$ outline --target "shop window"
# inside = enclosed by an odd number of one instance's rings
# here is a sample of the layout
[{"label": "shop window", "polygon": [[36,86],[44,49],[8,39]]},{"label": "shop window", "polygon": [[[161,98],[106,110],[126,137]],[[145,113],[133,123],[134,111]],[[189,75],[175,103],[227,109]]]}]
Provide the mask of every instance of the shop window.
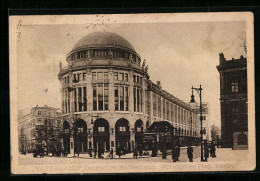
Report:
[{"label": "shop window", "polygon": [[119,129],[119,131],[124,132],[126,131],[126,127],[118,127]]},{"label": "shop window", "polygon": [[105,131],[105,127],[98,127],[98,132],[104,132]]}]

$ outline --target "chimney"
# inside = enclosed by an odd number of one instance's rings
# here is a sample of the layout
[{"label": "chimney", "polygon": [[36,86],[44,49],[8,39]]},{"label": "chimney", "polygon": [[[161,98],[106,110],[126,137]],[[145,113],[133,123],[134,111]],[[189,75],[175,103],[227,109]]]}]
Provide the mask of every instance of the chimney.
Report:
[{"label": "chimney", "polygon": [[161,87],[161,82],[159,81],[157,81],[157,86]]}]

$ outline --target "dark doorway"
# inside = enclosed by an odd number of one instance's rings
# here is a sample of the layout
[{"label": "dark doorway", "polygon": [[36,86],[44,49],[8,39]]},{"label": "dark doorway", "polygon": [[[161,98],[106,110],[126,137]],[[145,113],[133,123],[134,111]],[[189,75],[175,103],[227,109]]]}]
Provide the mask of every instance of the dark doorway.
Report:
[{"label": "dark doorway", "polygon": [[141,147],[141,145],[140,145],[142,140],[143,134],[143,121],[140,119],[138,119],[135,123],[134,127],[135,133],[135,144],[137,148]]},{"label": "dark doorway", "polygon": [[63,124],[63,141],[64,149],[69,155],[70,153],[70,126],[68,122],[66,121],[64,121]]},{"label": "dark doorway", "polygon": [[116,143],[116,148],[118,148],[119,147],[122,151],[122,149],[128,151],[128,152],[131,151],[130,136],[130,128],[128,120],[122,118],[118,120],[115,125],[115,129]]},{"label": "dark doorway", "polygon": [[98,150],[100,149],[105,151],[109,151],[110,149],[110,139],[109,128],[109,124],[107,120],[102,118],[98,119],[94,122],[94,127],[93,129],[94,133],[93,137],[94,147],[95,148]]},{"label": "dark doorway", "polygon": [[75,153],[82,153],[87,152],[87,146],[88,142],[87,137],[87,125],[85,121],[81,119],[79,119],[73,124],[75,124],[74,127],[74,145]]}]

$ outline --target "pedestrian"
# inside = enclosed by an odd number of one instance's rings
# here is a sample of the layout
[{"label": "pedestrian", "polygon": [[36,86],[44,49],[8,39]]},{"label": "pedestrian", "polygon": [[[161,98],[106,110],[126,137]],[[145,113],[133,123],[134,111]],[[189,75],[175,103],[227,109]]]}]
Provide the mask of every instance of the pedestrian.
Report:
[{"label": "pedestrian", "polygon": [[142,148],[140,146],[139,148],[139,155],[142,156],[143,154]]},{"label": "pedestrian", "polygon": [[119,157],[120,159],[121,155],[121,148],[118,146],[117,145],[116,151],[116,155],[120,156]]},{"label": "pedestrian", "polygon": [[93,157],[92,152],[92,148],[90,146],[89,151],[90,158],[91,157]]},{"label": "pedestrian", "polygon": [[113,148],[111,148],[109,155],[110,158],[113,159]]},{"label": "pedestrian", "polygon": [[99,146],[98,151],[98,158],[101,158],[101,148]]},{"label": "pedestrian", "polygon": [[176,157],[177,153],[176,155],[177,148],[176,150],[175,146],[173,146],[172,151],[172,158],[173,162],[176,162],[176,159],[177,155]]},{"label": "pedestrian", "polygon": [[204,156],[206,162],[209,156],[209,148],[207,144],[205,144],[204,149]]},{"label": "pedestrian", "polygon": [[126,150],[124,146],[122,150],[122,155],[125,155],[126,154]]},{"label": "pedestrian", "polygon": [[157,155],[157,149],[156,144],[154,144],[152,150],[152,157],[156,157]]},{"label": "pedestrian", "polygon": [[61,153],[62,151],[62,156],[65,157],[65,149],[62,147]]},{"label": "pedestrian", "polygon": [[162,159],[166,159],[167,158],[167,154],[166,145],[163,147],[162,154]]},{"label": "pedestrian", "polygon": [[138,153],[137,154],[137,149],[138,148],[134,147],[133,152],[133,156],[136,160],[137,159]]},{"label": "pedestrian", "polygon": [[190,144],[187,148],[187,153],[189,160],[189,162],[193,162],[193,149]]},{"label": "pedestrian", "polygon": [[215,158],[216,156],[215,152],[216,150],[214,142],[213,141],[210,148],[211,156],[211,157]]},{"label": "pedestrian", "polygon": [[180,153],[180,145],[178,145],[176,146],[177,152],[177,156],[176,160],[179,161]]},{"label": "pedestrian", "polygon": [[97,152],[96,148],[94,146],[94,158],[96,158]]}]

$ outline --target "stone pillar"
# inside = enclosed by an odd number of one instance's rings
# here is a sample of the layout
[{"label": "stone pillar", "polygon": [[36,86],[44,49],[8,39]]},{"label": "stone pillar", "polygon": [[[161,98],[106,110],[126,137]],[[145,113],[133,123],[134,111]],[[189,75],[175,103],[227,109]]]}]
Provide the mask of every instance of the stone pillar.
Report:
[{"label": "stone pillar", "polygon": [[[113,124],[114,125],[110,125],[110,131],[109,129],[110,133],[110,148],[113,148],[114,152],[116,151],[116,147],[115,136],[115,125]],[[112,145],[112,141],[114,144],[115,145]],[[114,123],[114,121],[111,122]]]},{"label": "stone pillar", "polygon": [[146,83],[146,79],[144,74],[142,77],[142,103],[141,107],[142,105],[142,110],[143,114],[145,114],[146,106],[146,90],[147,88]]},{"label": "stone pillar", "polygon": [[115,94],[114,87],[114,73],[113,69],[109,69],[108,75],[109,83],[108,92],[109,90],[109,112],[112,114],[114,114],[115,110],[115,96],[114,92]]},{"label": "stone pillar", "polygon": [[130,82],[129,90],[130,94],[129,99],[129,111],[132,116],[134,112],[134,103],[133,98],[134,100],[133,91],[133,83],[134,85],[133,80],[133,71],[130,71],[129,74],[130,75],[129,78],[129,84]]}]

